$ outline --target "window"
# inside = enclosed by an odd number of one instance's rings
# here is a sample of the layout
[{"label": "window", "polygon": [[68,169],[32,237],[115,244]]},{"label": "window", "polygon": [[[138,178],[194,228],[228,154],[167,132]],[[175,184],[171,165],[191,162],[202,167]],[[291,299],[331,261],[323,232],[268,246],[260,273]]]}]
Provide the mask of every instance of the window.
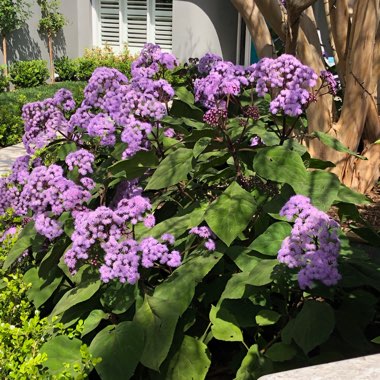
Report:
[{"label": "window", "polygon": [[132,54],[139,52],[146,42],[151,42],[159,44],[163,50],[171,51],[172,47],[172,16],[173,0],[93,0],[94,28],[93,32],[94,36],[94,45],[103,46],[107,45],[111,46],[116,50],[122,49],[125,42]]}]

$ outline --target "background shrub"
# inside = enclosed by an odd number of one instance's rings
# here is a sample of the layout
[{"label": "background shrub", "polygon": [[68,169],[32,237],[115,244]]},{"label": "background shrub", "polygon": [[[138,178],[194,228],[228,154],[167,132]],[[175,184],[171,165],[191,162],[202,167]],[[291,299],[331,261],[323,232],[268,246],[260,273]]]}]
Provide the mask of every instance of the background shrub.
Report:
[{"label": "background shrub", "polygon": [[71,59],[67,57],[62,57],[54,61],[55,69],[55,70],[58,75],[57,81],[73,81],[77,80],[78,72],[78,61],[76,60]]},{"label": "background shrub", "polygon": [[30,61],[19,61],[12,64],[10,72],[11,81],[15,86],[17,88],[21,88],[36,87],[45,83],[49,76],[49,73],[47,67],[46,62],[42,60],[32,60]]},{"label": "background shrub", "polygon": [[3,72],[1,65],[0,67],[0,93],[5,91],[7,90],[9,85],[9,81],[7,77],[7,76],[4,75],[4,70]]}]

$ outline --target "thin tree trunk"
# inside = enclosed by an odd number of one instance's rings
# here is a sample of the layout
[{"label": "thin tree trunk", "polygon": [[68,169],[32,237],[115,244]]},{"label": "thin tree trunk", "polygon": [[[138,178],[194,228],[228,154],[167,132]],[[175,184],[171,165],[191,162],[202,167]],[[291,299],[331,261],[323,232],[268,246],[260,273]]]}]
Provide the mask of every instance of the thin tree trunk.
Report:
[{"label": "thin tree trunk", "polygon": [[7,45],[6,36],[4,35],[2,35],[2,39],[3,55],[4,69],[4,73],[7,77],[8,73],[7,58]]},{"label": "thin tree trunk", "polygon": [[51,83],[55,83],[55,73],[53,55],[53,50],[52,37],[50,33],[48,36],[49,60],[50,58],[50,73]]},{"label": "thin tree trunk", "polygon": [[251,35],[257,54],[259,58],[267,57],[271,57],[276,56],[271,35],[267,25],[264,18],[259,9],[253,0],[249,2],[245,0],[232,0],[233,4],[243,18]]}]

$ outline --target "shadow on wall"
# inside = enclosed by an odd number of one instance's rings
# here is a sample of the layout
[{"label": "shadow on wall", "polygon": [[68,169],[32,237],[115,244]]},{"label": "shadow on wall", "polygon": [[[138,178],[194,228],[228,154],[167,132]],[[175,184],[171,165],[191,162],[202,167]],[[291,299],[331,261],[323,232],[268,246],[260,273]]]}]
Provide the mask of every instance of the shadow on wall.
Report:
[{"label": "shadow on wall", "polygon": [[7,48],[9,64],[10,63],[21,60],[27,60],[42,59],[42,53],[40,48],[37,42],[31,38],[31,34],[28,26],[27,25],[22,28],[12,33],[8,41],[8,50]]},{"label": "shadow on wall", "polygon": [[[61,29],[53,39],[53,59],[56,59],[67,55],[66,44],[66,40],[64,34],[62,30]],[[44,43],[46,47],[46,51],[48,52],[48,39],[46,35],[47,34],[39,33],[39,35],[41,39]]]}]

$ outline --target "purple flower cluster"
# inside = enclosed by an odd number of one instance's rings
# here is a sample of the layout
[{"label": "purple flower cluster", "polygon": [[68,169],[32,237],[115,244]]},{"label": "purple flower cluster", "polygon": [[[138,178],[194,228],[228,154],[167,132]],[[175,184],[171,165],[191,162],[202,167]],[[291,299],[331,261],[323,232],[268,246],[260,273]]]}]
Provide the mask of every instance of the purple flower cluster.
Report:
[{"label": "purple flower cluster", "polygon": [[36,216],[35,221],[35,228],[38,233],[46,237],[51,240],[52,240],[60,236],[63,232],[62,226],[61,225],[58,221],[51,218],[45,213],[41,213]]},{"label": "purple flower cluster", "polygon": [[198,67],[198,73],[208,75],[214,66],[217,62],[222,61],[221,57],[215,54],[211,53],[207,53],[199,60]]},{"label": "purple flower cluster", "polygon": [[316,279],[328,286],[334,285],[339,281],[341,277],[338,271],[338,257],[340,249],[340,242],[338,236],[338,232],[339,224],[328,216],[327,214],[319,210],[312,205],[309,198],[302,195],[297,195],[290,198],[281,210],[280,215],[286,217],[290,222],[295,216],[295,221],[290,236],[284,239],[281,248],[278,253],[278,260],[286,265],[290,268],[300,268],[298,275],[298,280],[301,290],[311,286]]},{"label": "purple flower cluster", "polygon": [[216,237],[209,227],[205,226],[200,226],[202,227],[194,227],[190,229],[189,234],[192,234],[200,237],[204,239],[207,239],[204,244],[205,248],[210,251],[214,251],[216,247],[215,243],[215,239]]},{"label": "purple flower cluster", "polygon": [[92,165],[95,159],[94,155],[85,149],[81,149],[70,153],[66,156],[65,161],[70,171],[74,170],[74,167],[77,167],[80,174],[84,176],[89,173],[93,173]]},{"label": "purple flower cluster", "polygon": [[194,83],[195,95],[195,100],[200,102],[207,108],[225,108],[226,104],[226,98],[229,96],[235,96],[239,95],[243,87],[249,84],[245,70],[241,67],[237,66],[230,62],[224,61],[216,61],[212,66],[207,77],[196,79]]},{"label": "purple flower cluster", "polygon": [[323,81],[328,87],[329,93],[333,95],[336,95],[338,86],[337,82],[334,77],[334,76],[331,72],[327,71],[321,71],[320,75]]},{"label": "purple flower cluster", "polygon": [[263,144],[263,143],[262,139],[258,136],[253,137],[250,141],[250,145],[251,147],[255,147]]},{"label": "purple flower cluster", "polygon": [[285,54],[275,59],[266,58],[261,59],[258,63],[252,65],[249,69],[251,72],[251,82],[256,82],[256,90],[259,96],[263,96],[271,90],[275,90],[277,95],[272,100],[270,104],[270,112],[276,114],[281,111],[290,116],[297,116],[302,114],[304,107],[306,107],[309,101],[309,93],[308,88],[314,86],[318,78],[314,71],[310,68],[302,64],[298,59],[291,55]]},{"label": "purple flower cluster", "polygon": [[162,51],[159,45],[156,45],[151,43],[147,43],[142,50],[138,58],[132,63],[131,70],[132,76],[135,78],[139,77],[152,78],[157,74],[163,69],[174,69],[178,64],[178,62],[174,55]]},{"label": "purple flower cluster", "polygon": [[[71,237],[73,244],[71,249],[66,252],[65,261],[71,272],[75,273],[78,261],[88,261],[96,265],[100,265],[99,271],[101,280],[105,282],[115,279],[133,284],[140,278],[139,269],[140,265],[146,268],[150,268],[155,264],[165,264],[171,267],[178,267],[181,263],[181,257],[179,251],[171,251],[166,243],[174,245],[174,237],[168,233],[162,236],[162,243],[151,237],[145,238],[139,243],[133,239],[130,231],[127,227],[127,223],[135,224],[143,220],[143,216],[151,207],[150,202],[140,195],[136,195],[131,198],[121,200],[115,210],[102,206],[94,210],[85,210],[75,214],[75,230]],[[99,257],[98,244],[104,252],[104,258]],[[149,214],[144,221],[150,217]]]},{"label": "purple flower cluster", "polygon": [[64,115],[64,111],[71,111],[75,108],[75,103],[72,95],[70,91],[65,89],[60,89],[53,98],[49,98],[45,100],[24,105],[22,113],[22,117],[25,125],[23,140],[27,153],[32,154],[38,149],[42,148],[47,145],[50,141],[54,140],[58,132],[65,134],[71,132],[72,130]]}]

